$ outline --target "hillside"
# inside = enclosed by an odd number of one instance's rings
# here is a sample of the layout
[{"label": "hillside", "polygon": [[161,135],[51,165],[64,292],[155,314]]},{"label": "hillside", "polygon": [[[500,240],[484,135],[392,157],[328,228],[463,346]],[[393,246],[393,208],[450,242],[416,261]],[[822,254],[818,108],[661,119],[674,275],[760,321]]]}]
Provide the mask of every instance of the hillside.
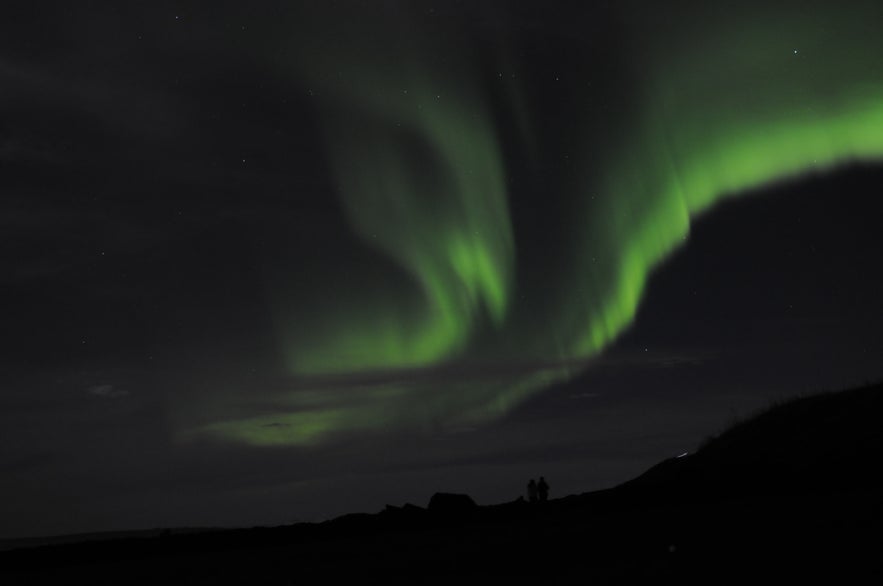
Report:
[{"label": "hillside", "polygon": [[880,488],[880,476],[877,469],[883,450],[883,426],[879,423],[883,409],[883,385],[878,384],[845,391],[823,393],[792,400],[775,406],[734,426],[708,441],[696,453],[662,462],[639,477],[620,486],[616,490],[634,497],[641,494],[647,498],[666,499],[714,499],[743,496],[817,494]]},{"label": "hillside", "polygon": [[417,583],[476,582],[505,575],[507,581],[524,582],[541,578],[554,583],[742,583],[747,580],[829,580],[846,583],[882,576],[880,481],[875,474],[883,455],[879,418],[883,404],[883,384],[846,391],[809,396],[778,405],[721,433],[690,455],[662,462],[637,478],[612,489],[562,498],[534,506],[520,501],[479,508],[466,497],[434,497],[430,507],[389,507],[376,515],[354,514],[323,523],[51,546],[0,553],[0,566],[13,584],[85,581],[94,584],[289,584],[307,577],[326,580],[332,577],[402,579]]}]

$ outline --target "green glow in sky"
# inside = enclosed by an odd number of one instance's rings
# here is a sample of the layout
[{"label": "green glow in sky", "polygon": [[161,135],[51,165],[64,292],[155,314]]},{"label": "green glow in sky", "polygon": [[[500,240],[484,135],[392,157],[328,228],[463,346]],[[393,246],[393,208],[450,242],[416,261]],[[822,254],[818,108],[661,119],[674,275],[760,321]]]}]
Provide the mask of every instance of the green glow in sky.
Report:
[{"label": "green glow in sky", "polygon": [[[375,255],[394,267],[397,285],[358,272],[321,307],[305,306],[294,291],[275,294],[281,350],[294,379],[338,375],[339,383],[316,390],[291,390],[270,413],[221,416],[196,431],[254,445],[312,445],[342,434],[404,428],[431,429],[474,424],[504,415],[530,394],[568,376],[611,343],[633,322],[651,271],[686,242],[692,221],[718,202],[774,182],[856,161],[883,159],[883,40],[869,32],[866,15],[857,10],[852,14],[796,16],[771,13],[742,21],[697,15],[676,43],[666,28],[654,32],[654,14],[635,16],[629,56],[641,78],[639,95],[621,104],[620,117],[609,123],[600,111],[594,128],[573,127],[567,144],[602,141],[604,155],[585,160],[564,193],[533,192],[531,205],[543,206],[547,198],[567,198],[580,213],[559,219],[558,226],[575,234],[564,273],[521,261],[522,247],[543,244],[519,241],[510,208],[506,158],[485,71],[475,65],[468,50],[420,27],[417,21],[355,29],[318,27],[322,37],[308,34],[292,48],[292,72],[313,95],[336,195],[348,229]],[[514,349],[500,374],[475,376],[478,362],[492,355],[499,365],[499,348]],[[519,290],[518,272],[539,274],[547,286],[542,292]],[[554,144],[520,145],[528,153],[554,152]],[[346,35],[346,47],[333,43]]]},{"label": "green glow in sky", "polygon": [[[463,347],[480,320],[499,326],[505,320],[514,264],[514,238],[509,220],[503,162],[486,105],[469,84],[453,81],[445,71],[434,75],[410,56],[390,56],[367,40],[358,60],[320,44],[318,51],[331,62],[300,64],[307,83],[324,97],[318,107],[323,124],[328,157],[343,212],[350,227],[366,246],[389,259],[412,281],[410,294],[420,300],[404,311],[398,298],[364,304],[363,292],[356,282],[346,305],[357,309],[342,320],[331,316],[306,332],[294,327],[282,327],[285,349],[294,373],[309,374],[421,366],[437,363]],[[421,52],[418,39],[411,39],[413,56]],[[396,59],[396,72],[388,71],[387,59]],[[342,72],[339,76],[327,76],[329,70]],[[469,76],[465,68],[456,73]]]}]

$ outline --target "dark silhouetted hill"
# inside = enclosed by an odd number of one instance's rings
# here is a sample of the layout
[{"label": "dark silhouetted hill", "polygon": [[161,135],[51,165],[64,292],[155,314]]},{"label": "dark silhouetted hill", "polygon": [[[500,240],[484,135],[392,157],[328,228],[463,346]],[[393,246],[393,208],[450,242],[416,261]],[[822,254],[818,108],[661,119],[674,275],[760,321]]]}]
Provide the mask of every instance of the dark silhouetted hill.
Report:
[{"label": "dark silhouetted hill", "polygon": [[639,477],[620,486],[617,490],[638,497],[662,500],[703,500],[753,495],[788,496],[881,488],[881,476],[878,471],[883,453],[883,385],[874,385],[852,390],[819,394],[782,403],[734,426],[706,442],[696,453],[662,462]]},{"label": "dark silhouetted hill", "polygon": [[0,553],[0,583],[180,584],[294,584],[309,580],[355,579],[370,582],[447,583],[510,582],[594,584],[733,584],[779,582],[873,583],[883,577],[883,550],[880,478],[877,471],[883,461],[883,440],[880,418],[883,413],[883,384],[846,391],[805,397],[776,406],[712,438],[692,454],[662,462],[639,477],[614,488],[530,505],[522,500],[490,506],[477,506],[468,495],[435,494],[426,508],[413,505],[388,506],[378,514],[350,514],[324,523],[145,537],[42,547]]}]

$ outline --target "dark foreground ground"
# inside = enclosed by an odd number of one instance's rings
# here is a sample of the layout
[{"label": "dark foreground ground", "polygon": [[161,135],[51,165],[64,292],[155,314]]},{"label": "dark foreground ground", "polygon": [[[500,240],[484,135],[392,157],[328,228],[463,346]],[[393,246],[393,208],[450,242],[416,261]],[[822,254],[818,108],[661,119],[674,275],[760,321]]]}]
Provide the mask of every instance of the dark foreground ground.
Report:
[{"label": "dark foreground ground", "polygon": [[466,501],[434,501],[430,507],[390,507],[377,515],[349,515],[325,523],[117,540],[22,549],[0,553],[0,584],[292,584],[346,578],[363,582],[459,583],[508,582],[605,584],[610,583],[722,584],[782,582],[876,583],[883,577],[883,486],[876,470],[883,465],[883,385],[874,386],[804,398],[774,408],[723,433],[689,456],[665,461],[638,478],[609,490],[572,496],[536,505],[519,502],[477,508]]}]

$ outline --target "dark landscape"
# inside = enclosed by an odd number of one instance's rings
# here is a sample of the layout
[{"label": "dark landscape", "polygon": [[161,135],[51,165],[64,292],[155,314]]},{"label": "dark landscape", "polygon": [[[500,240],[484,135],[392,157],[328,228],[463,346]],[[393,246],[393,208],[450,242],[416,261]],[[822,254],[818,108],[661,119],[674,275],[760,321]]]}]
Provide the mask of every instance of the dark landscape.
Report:
[{"label": "dark landscape", "polygon": [[0,553],[5,584],[81,583],[98,584],[291,584],[342,577],[378,582],[393,579],[419,583],[482,582],[489,580],[562,583],[730,583],[823,580],[833,583],[869,583],[883,575],[881,484],[877,468],[883,454],[883,432],[878,422],[883,403],[883,387],[880,383],[849,390],[802,397],[779,404],[710,438],[693,453],[662,462],[639,477],[611,489],[553,499],[543,504],[523,500],[479,507],[466,495],[435,494],[426,508],[410,504],[391,506],[376,514],[349,514],[323,523],[188,533],[169,529],[144,536],[19,549]]}]

